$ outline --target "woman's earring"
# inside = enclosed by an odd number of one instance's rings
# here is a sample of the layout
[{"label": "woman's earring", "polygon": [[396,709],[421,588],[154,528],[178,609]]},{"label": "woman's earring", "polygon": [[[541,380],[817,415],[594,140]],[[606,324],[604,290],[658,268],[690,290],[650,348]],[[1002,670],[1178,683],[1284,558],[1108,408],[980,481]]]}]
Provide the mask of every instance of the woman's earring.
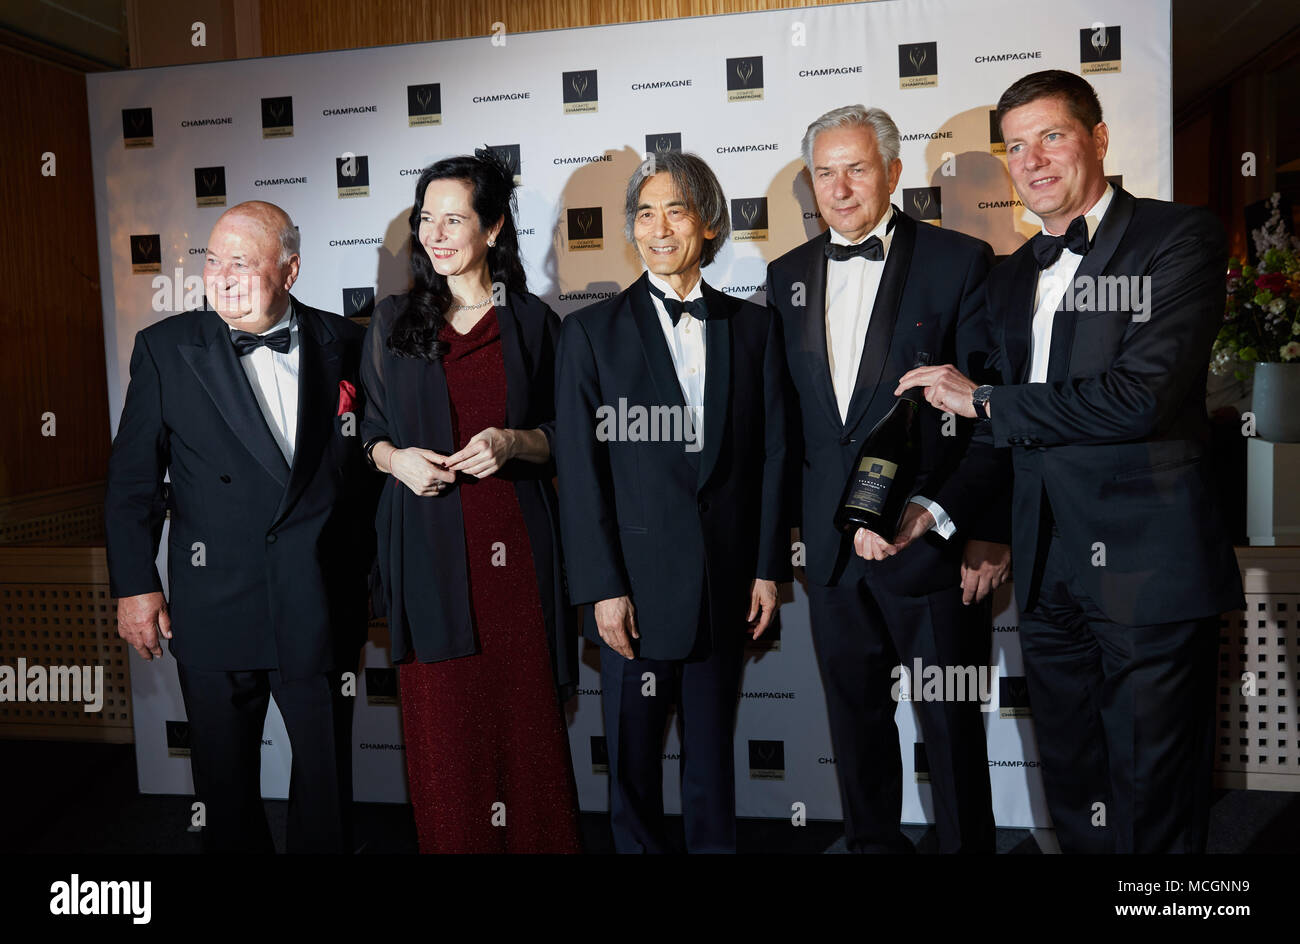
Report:
[{"label": "woman's earring", "polygon": [[490,248],[495,246],[495,239],[489,239],[487,242],[488,247],[490,247]]}]

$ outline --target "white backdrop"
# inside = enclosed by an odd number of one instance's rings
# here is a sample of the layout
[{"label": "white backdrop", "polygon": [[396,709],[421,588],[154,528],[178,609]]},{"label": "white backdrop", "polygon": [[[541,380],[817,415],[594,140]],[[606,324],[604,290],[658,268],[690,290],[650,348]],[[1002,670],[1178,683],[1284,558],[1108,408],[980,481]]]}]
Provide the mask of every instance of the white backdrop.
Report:
[{"label": "white backdrop", "polygon": [[[1097,88],[1112,135],[1106,169],[1135,194],[1170,199],[1170,8],[1167,0],[1066,0],[1040,5],[1011,0],[887,0],[872,3],[620,25],[462,40],[88,76],[110,406],[116,430],[135,331],[180,308],[171,295],[156,304],[155,276],[200,276],[207,234],[223,207],[258,198],[284,206],[302,230],[302,275],[294,293],[308,304],[350,315],[407,286],[408,213],[420,167],[486,143],[516,157],[520,181],[518,222],[530,286],[562,315],[629,284],[642,268],[622,237],[621,200],[625,181],[651,148],[680,147],[710,161],[732,202],[736,236],[704,274],[716,288],[761,300],[767,263],[822,229],[798,155],[806,123],[830,108],[857,102],[886,108],[902,130],[903,175],[893,201],[918,218],[979,236],[1007,255],[1038,227],[1016,198],[991,132],[990,113],[1003,89],[1022,74],[1050,67],[1082,72]],[[797,583],[783,613],[779,647],[752,650],[744,675],[736,740],[738,812],[743,816],[789,817],[792,803],[803,802],[812,820],[841,817],[821,688],[809,636],[806,598]],[[1001,606],[993,645],[1002,680],[998,708],[986,715],[996,818],[1004,826],[1047,825],[1023,684],[1014,611]],[[382,631],[375,628],[358,699],[354,759],[357,800],[403,802],[406,794],[396,687]],[[132,671],[140,788],[144,792],[191,793],[183,707],[170,660]],[[605,809],[597,659],[588,650],[569,725],[583,809]],[[898,713],[906,783],[904,820],[931,821],[929,788],[915,772],[917,734],[909,704]],[[266,728],[262,782],[265,796],[286,796],[289,753],[282,722],[274,710]],[[672,732],[665,748],[665,800],[677,811],[677,740]],[[343,156],[353,154],[366,179],[336,176]],[[604,245],[595,251],[570,248],[570,240],[599,236]],[[343,197],[339,186],[366,186],[366,195]]]}]

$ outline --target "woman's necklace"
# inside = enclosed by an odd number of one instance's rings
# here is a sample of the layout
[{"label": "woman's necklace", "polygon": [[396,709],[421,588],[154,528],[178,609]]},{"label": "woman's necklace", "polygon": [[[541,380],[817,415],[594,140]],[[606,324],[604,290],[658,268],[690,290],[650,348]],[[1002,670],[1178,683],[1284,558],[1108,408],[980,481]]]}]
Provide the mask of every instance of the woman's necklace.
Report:
[{"label": "woman's necklace", "polygon": [[471,310],[481,308],[488,304],[491,300],[492,296],[490,295],[481,302],[467,305],[456,305],[449,308],[448,311],[452,312],[464,310]]}]

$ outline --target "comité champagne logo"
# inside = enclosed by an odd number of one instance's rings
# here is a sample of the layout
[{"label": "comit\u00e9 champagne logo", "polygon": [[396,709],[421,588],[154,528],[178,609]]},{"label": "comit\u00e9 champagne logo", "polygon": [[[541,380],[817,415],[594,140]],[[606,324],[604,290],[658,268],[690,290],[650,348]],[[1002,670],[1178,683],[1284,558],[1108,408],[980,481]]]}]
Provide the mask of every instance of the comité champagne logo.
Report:
[{"label": "comit\u00e9 champagne logo", "polygon": [[605,736],[590,736],[590,749],[592,774],[609,774],[609,763],[607,742]]},{"label": "comit\u00e9 champagne logo", "polygon": [[407,86],[408,127],[442,125],[440,83]]},{"label": "comit\u00e9 champagne logo", "polygon": [[342,156],[336,158],[336,173],[337,191],[339,199],[369,196],[368,156],[364,155],[357,155],[345,151]]},{"label": "comit\u00e9 champagne logo", "polygon": [[766,196],[745,198],[730,200],[732,236],[733,241],[765,241],[768,237],[768,209]]},{"label": "comit\u00e9 champagne logo", "polygon": [[270,138],[293,137],[293,108],[291,96],[261,98],[261,113],[262,133],[263,139]]},{"label": "comit\u00e9 champagne logo", "polygon": [[922,42],[898,45],[900,89],[937,87],[938,66],[937,59],[937,42]]},{"label": "comit\u00e9 champagne logo", "polygon": [[152,108],[140,108],[122,109],[122,118],[124,146],[128,149],[144,147],[152,147],[154,143]]},{"label": "comit\u00e9 champagne logo", "polygon": [[190,757],[191,744],[190,727],[188,721],[166,721],[165,725],[167,752],[169,757],[178,758],[186,758]]},{"label": "comit\u00e9 champagne logo", "polygon": [[488,149],[513,172],[513,181],[517,186],[521,184],[521,153],[519,144],[509,144],[505,145],[489,145]]},{"label": "comit\u00e9 champagne logo", "polygon": [[903,209],[906,214],[918,220],[930,222],[936,225],[941,225],[941,187],[936,186],[917,188],[904,188],[902,193]]},{"label": "comit\u00e9 champagne logo", "polygon": [[732,102],[762,100],[764,96],[763,63],[763,56],[726,58],[727,101]]},{"label": "comit\u00e9 champagne logo", "polygon": [[595,113],[598,109],[597,70],[568,71],[562,74],[563,109],[565,114],[584,113]]},{"label": "comit\u00e9 champagne logo", "polygon": [[198,207],[226,207],[226,186],[224,165],[215,167],[194,168],[196,203]]},{"label": "comit\u00e9 champagne logo", "polygon": [[999,677],[999,718],[1028,718],[1032,716],[1031,712],[1027,682],[1024,676],[1004,676]]},{"label": "comit\u00e9 champagne logo", "polygon": [[990,138],[990,154],[1003,155],[1007,152],[997,115],[996,109],[989,109],[989,116]]},{"label": "comit\u00e9 champagne logo", "polygon": [[749,773],[750,779],[784,780],[785,769],[784,756],[784,742],[779,740],[752,740],[748,741]]},{"label": "comit\u00e9 champagne logo", "polygon": [[914,782],[919,783],[930,783],[931,781],[928,757],[924,743],[919,741],[914,743]]},{"label": "comit\u00e9 champagne logo", "polygon": [[399,705],[397,670],[393,668],[365,668],[365,680],[367,704],[371,706]]},{"label": "comit\u00e9 champagne logo", "polygon": [[368,320],[372,315],[375,302],[375,288],[371,286],[342,288],[343,311],[344,317]]},{"label": "comit\u00e9 champagne logo", "polygon": [[673,152],[680,152],[682,148],[682,136],[680,132],[651,134],[645,135],[645,153],[648,157],[652,155]]},{"label": "comit\u00e9 champagne logo", "polygon": [[133,274],[155,274],[161,272],[161,243],[160,234],[134,234],[129,236],[131,261]]},{"label": "comit\u00e9 champagne logo", "polygon": [[568,208],[566,214],[568,233],[568,247],[570,251],[603,250],[603,224],[601,207],[585,207],[583,208]]},{"label": "comit\u00e9 champagne logo", "polygon": [[1080,30],[1080,46],[1081,74],[1116,73],[1121,71],[1121,28],[1117,26],[1106,26],[1100,23],[1096,23],[1091,27]]}]

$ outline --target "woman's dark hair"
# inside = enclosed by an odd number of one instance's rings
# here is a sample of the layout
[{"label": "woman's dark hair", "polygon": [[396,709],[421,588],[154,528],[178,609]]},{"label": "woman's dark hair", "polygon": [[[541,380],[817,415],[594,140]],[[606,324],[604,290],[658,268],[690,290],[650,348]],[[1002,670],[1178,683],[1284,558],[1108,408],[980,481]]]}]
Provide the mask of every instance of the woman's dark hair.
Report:
[{"label": "woman's dark hair", "polygon": [[405,304],[394,320],[387,344],[390,351],[397,355],[436,361],[446,353],[447,345],[438,338],[453,300],[446,278],[435,271],[419,238],[420,217],[427,188],[433,180],[454,179],[464,181],[472,190],[472,205],[482,229],[487,230],[500,218],[504,223],[486,257],[494,294],[499,284],[509,292],[522,293],[527,290],[514,218],[514,180],[511,168],[488,148],[470,154],[442,159],[425,169],[417,182],[414,204],[410,213],[410,262],[414,282]]}]

